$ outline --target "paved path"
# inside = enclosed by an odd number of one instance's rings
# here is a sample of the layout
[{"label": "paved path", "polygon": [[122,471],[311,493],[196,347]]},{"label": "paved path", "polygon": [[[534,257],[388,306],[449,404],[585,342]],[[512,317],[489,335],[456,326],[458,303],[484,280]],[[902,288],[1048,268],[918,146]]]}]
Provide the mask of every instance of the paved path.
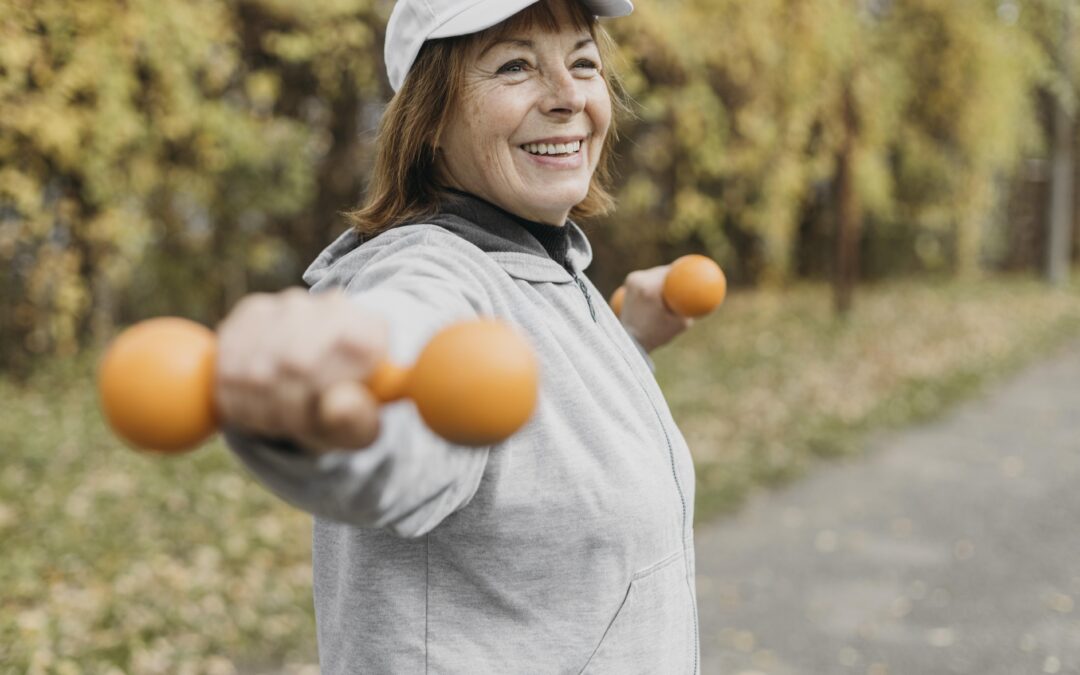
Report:
[{"label": "paved path", "polygon": [[871,441],[867,456],[839,464],[826,464],[790,488],[756,497],[736,516],[697,529],[697,553],[703,672],[737,675],[892,675],[1080,673],[1080,342],[933,424]]}]

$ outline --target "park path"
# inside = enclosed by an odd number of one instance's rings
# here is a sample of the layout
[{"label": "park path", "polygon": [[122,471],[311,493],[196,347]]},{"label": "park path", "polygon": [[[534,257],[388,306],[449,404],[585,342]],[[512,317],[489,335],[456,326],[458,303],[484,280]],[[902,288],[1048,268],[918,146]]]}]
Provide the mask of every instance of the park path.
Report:
[{"label": "park path", "polygon": [[810,476],[784,489],[756,496],[736,515],[697,527],[697,565],[703,673],[731,675],[950,675],[1080,674],[1080,342],[1076,342],[931,424],[872,439],[863,457],[820,466]]}]

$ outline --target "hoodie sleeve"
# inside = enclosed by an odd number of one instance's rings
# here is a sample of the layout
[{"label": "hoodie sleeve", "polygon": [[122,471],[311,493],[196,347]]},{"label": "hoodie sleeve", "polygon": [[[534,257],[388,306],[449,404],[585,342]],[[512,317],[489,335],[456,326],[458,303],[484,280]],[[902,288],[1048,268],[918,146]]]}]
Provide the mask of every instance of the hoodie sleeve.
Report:
[{"label": "hoodie sleeve", "polygon": [[[235,429],[225,429],[226,442],[255,476],[282,499],[314,515],[359,526],[385,528],[403,537],[421,537],[470,501],[479,486],[490,448],[457,447],[428,430],[410,400],[384,405],[380,412],[380,435],[374,444],[362,449],[345,448],[315,457],[299,447],[290,452],[278,441],[256,437]],[[438,234],[429,230],[403,236],[369,254],[342,257],[310,290],[315,293],[342,286],[358,306],[385,317],[389,330],[390,359],[402,364],[412,364],[431,336],[450,323],[491,314],[486,294],[473,271],[475,264],[458,246],[437,246]]]}]

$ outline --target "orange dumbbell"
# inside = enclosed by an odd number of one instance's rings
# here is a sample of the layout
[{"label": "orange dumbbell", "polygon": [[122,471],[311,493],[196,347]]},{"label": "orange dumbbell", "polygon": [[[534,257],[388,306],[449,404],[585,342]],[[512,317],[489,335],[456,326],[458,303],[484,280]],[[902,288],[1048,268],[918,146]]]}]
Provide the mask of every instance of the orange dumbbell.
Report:
[{"label": "orange dumbbell", "polygon": [[[464,445],[486,445],[508,438],[530,418],[537,399],[538,366],[534,354],[524,339],[504,324],[490,319],[454,324],[432,337],[412,368],[402,368],[384,360],[365,383],[378,402],[386,403],[407,397],[414,401],[423,420],[434,432],[452,442]],[[179,317],[147,320],[124,331],[112,342],[99,367],[98,383],[103,410],[110,425],[118,435],[139,449],[175,453],[193,449],[214,433],[219,423],[213,400],[216,337],[210,329]]]},{"label": "orange dumbbell", "polygon": [[[665,278],[662,294],[665,303],[674,313],[684,317],[697,318],[704,316],[711,312],[725,300],[727,286],[726,278],[721,269],[715,262],[706,256],[691,254],[679,258],[672,263]],[[615,314],[620,315],[625,294],[625,287],[620,286],[612,296],[610,303]]]}]

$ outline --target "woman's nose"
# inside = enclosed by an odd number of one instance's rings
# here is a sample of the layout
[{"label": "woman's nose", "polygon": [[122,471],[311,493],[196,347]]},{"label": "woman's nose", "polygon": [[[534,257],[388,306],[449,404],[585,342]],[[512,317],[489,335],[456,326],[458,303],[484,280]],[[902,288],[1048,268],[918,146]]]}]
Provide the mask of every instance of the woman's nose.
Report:
[{"label": "woman's nose", "polygon": [[578,113],[585,109],[586,99],[584,88],[579,80],[572,75],[568,70],[560,69],[550,75],[547,79],[548,88],[543,103],[545,113],[566,116]]}]

